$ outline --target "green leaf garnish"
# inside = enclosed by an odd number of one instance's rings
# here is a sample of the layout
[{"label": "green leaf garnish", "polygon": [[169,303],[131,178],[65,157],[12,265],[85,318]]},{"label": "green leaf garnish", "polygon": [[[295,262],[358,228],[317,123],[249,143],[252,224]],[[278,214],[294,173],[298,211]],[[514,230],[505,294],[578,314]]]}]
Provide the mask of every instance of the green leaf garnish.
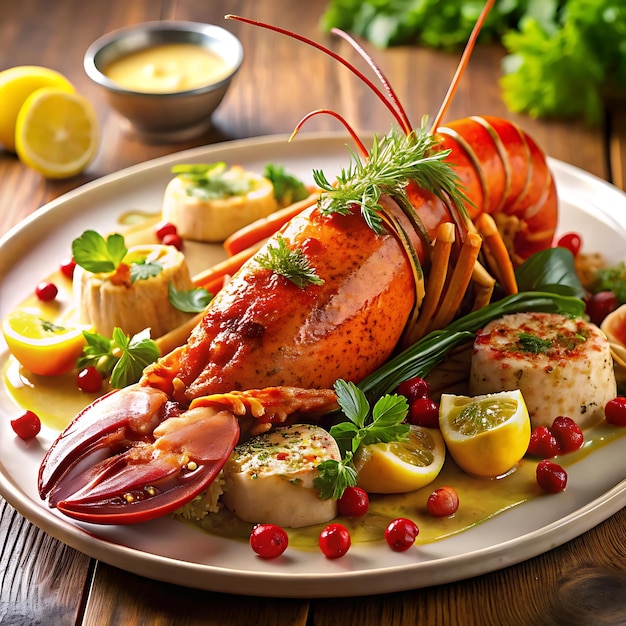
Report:
[{"label": "green leaf garnish", "polygon": [[122,235],[118,234],[111,234],[105,239],[98,232],[91,230],[87,230],[79,237],[72,242],[72,254],[76,263],[88,271],[96,273],[112,272],[116,270],[128,252]]},{"label": "green leaf garnish", "polygon": [[286,206],[308,197],[309,193],[303,182],[286,172],[284,166],[270,163],[265,166],[264,177],[268,179],[272,182],[274,190],[274,196],[279,204]]},{"label": "green leaf garnish", "polygon": [[361,213],[368,226],[378,234],[383,228],[379,200],[382,193],[392,195],[403,206],[410,205],[406,190],[407,183],[412,180],[420,187],[443,199],[449,198],[457,207],[462,208],[469,201],[461,190],[460,180],[450,165],[444,161],[450,152],[438,150],[436,137],[425,129],[425,119],[421,129],[406,135],[395,130],[381,138],[375,137],[367,160],[363,161],[353,151],[351,162],[347,169],[342,168],[335,184],[330,183],[322,171],[314,169],[313,176],[316,183],[324,192],[318,202],[319,211],[325,215],[335,214],[348,215],[354,206],[360,207]]},{"label": "green leaf garnish", "polygon": [[77,361],[77,367],[81,369],[93,365],[103,377],[110,377],[110,385],[115,388],[121,388],[137,382],[140,378],[145,367],[158,359],[160,355],[157,345],[150,337],[150,330],[146,329],[130,338],[119,328],[114,328],[112,340],[97,333],[82,332],[88,344],[83,348],[83,354]]},{"label": "green leaf garnish", "polygon": [[191,313],[195,313],[203,311],[209,304],[213,297],[205,288],[197,288],[187,291],[178,291],[171,282],[168,288],[168,298],[173,307],[181,311]]},{"label": "green leaf garnish", "polygon": [[157,275],[163,271],[163,265],[156,262],[148,262],[144,259],[142,260],[133,262],[130,266],[130,276],[131,282],[135,282],[137,280],[145,280]]},{"label": "green leaf garnish", "polygon": [[219,162],[211,164],[205,164],[177,165],[172,168],[172,172],[182,179],[185,183],[185,191],[187,195],[200,199],[207,200],[247,194],[255,187],[255,180],[244,173],[236,176],[231,170],[227,170],[226,162]]},{"label": "green leaf garnish", "polygon": [[302,251],[288,248],[286,243],[283,237],[279,235],[276,239],[278,246],[268,245],[266,253],[258,255],[255,257],[259,265],[265,269],[269,269],[275,273],[283,276],[288,279],[300,288],[304,288],[308,284],[321,285],[324,281],[316,274],[315,269],[311,267],[309,262]]},{"label": "green leaf garnish", "polygon": [[328,460],[318,465],[319,473],[313,484],[318,490],[322,499],[341,497],[346,487],[356,485],[357,473],[353,464],[353,458],[360,446],[381,442],[399,441],[406,438],[410,429],[409,425],[404,422],[408,411],[408,404],[405,396],[395,395],[386,395],[379,399],[370,412],[370,406],[364,394],[354,383],[341,380],[337,380],[334,387],[337,394],[338,403],[348,421],[340,422],[331,427],[330,434],[336,440],[342,454],[342,461]]},{"label": "green leaf garnish", "polygon": [[596,272],[593,283],[591,287],[594,293],[602,291],[612,291],[620,304],[626,304],[626,264],[622,261],[615,265],[600,269]]},{"label": "green leaf garnish", "polygon": [[536,354],[547,354],[552,345],[551,340],[543,339],[531,333],[521,332],[518,336],[517,346],[521,351]]}]

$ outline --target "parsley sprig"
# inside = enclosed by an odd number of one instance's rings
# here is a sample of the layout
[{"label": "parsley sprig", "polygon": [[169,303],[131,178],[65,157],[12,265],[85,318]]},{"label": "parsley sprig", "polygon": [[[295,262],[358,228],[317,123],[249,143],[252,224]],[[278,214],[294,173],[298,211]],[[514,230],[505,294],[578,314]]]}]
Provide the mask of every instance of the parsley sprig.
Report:
[{"label": "parsley sprig", "polygon": [[256,260],[261,267],[271,270],[275,273],[283,276],[302,289],[308,284],[320,285],[325,282],[316,274],[316,270],[312,267],[302,251],[298,249],[290,249],[287,245],[285,239],[280,235],[276,237],[277,246],[268,245],[266,253],[257,255]]},{"label": "parsley sprig", "polygon": [[405,439],[411,427],[404,421],[408,411],[408,404],[405,396],[395,395],[385,395],[371,408],[366,396],[354,383],[337,380],[334,386],[337,396],[339,406],[348,420],[334,425],[330,430],[330,434],[337,442],[342,455],[342,461],[328,460],[318,465],[319,475],[313,483],[318,490],[322,499],[339,498],[347,487],[356,485],[357,473],[353,464],[354,455],[361,446],[381,442],[389,442]]},{"label": "parsley sprig", "polygon": [[187,291],[181,290],[177,290],[171,282],[168,287],[168,298],[170,303],[177,309],[183,312],[191,313],[195,313],[203,311],[211,301],[214,296],[205,289],[201,287],[192,289]]},{"label": "parsley sprig", "polygon": [[228,170],[225,162],[218,162],[211,164],[183,164],[172,167],[172,172],[186,182],[185,191],[188,196],[204,200],[211,200],[229,196],[244,195],[253,189],[254,181],[242,171],[240,175],[235,175],[233,170]]},{"label": "parsley sprig", "polygon": [[76,361],[79,369],[94,366],[103,377],[110,377],[110,383],[113,388],[122,388],[134,383],[139,380],[145,367],[158,359],[160,355],[157,345],[150,337],[150,330],[146,329],[131,337],[127,335],[119,328],[115,328],[111,339],[96,333],[82,332],[88,344],[83,349],[83,355]]},{"label": "parsley sprig", "polygon": [[137,256],[128,257],[128,251],[123,236],[117,233],[109,234],[106,239],[99,233],[93,230],[86,230],[76,239],[72,243],[72,254],[75,262],[86,270],[93,273],[112,273],[120,270],[122,266],[127,265],[130,281],[144,280],[157,275],[163,270],[163,266],[158,262],[148,261],[145,257]]},{"label": "parsley sprig", "polygon": [[318,202],[320,213],[327,215],[334,213],[345,215],[351,211],[353,205],[360,206],[363,217],[370,228],[380,234],[383,228],[383,221],[379,212],[381,208],[379,201],[381,194],[388,194],[399,200],[402,206],[410,205],[405,189],[408,181],[415,181],[421,188],[429,191],[441,198],[448,196],[456,206],[463,207],[467,200],[461,189],[457,174],[444,160],[450,152],[438,150],[436,138],[426,130],[426,119],[420,130],[406,135],[395,129],[380,138],[375,137],[367,160],[361,160],[353,151],[350,166],[341,169],[335,184],[331,184],[321,170],[313,170],[313,177],[316,184],[324,191]]}]

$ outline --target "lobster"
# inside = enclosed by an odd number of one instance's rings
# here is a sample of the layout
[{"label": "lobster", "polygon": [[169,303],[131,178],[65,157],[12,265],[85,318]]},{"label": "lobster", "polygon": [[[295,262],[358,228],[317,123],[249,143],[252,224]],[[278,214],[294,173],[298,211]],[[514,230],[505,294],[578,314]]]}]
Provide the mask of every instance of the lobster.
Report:
[{"label": "lobster", "polygon": [[[489,117],[472,117],[417,135],[383,74],[366,55],[386,89],[388,99],[352,65],[316,43],[273,26],[251,22],[304,41],[339,59],[381,96],[404,131],[404,141],[393,134],[369,152],[338,114],[330,112],[345,125],[368,162],[402,156],[420,141],[426,141],[419,167],[393,187],[379,182],[374,189],[374,208],[347,199],[337,211],[328,211],[328,203],[353,183],[349,177],[326,186],[317,202],[294,215],[249,258],[215,296],[184,345],[179,346],[146,368],[139,383],[99,398],[80,413],[52,444],[40,466],[38,487],[40,496],[67,516],[87,522],[107,524],[137,523],[172,513],[211,485],[239,440],[300,419],[314,420],[337,408],[333,384],[338,379],[358,382],[382,365],[402,342],[409,343],[433,328],[442,327],[466,304],[473,279],[485,288],[473,305],[489,300],[495,279],[510,293],[516,289],[511,268],[534,252],[551,246],[557,219],[557,193],[544,156],[528,135],[508,121]],[[304,285],[266,262],[280,250],[287,255],[295,254],[306,275]],[[433,164],[448,175],[446,189],[438,189],[427,173]],[[488,1],[460,63],[465,62],[492,1]],[[253,225],[261,240],[267,225]],[[482,265],[491,262],[494,279]],[[361,53],[359,45],[339,31]]]}]

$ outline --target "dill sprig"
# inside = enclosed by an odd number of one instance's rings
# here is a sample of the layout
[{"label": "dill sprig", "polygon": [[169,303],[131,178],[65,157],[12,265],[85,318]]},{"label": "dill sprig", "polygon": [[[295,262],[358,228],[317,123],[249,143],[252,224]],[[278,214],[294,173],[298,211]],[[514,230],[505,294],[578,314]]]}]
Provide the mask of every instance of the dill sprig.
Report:
[{"label": "dill sprig", "polygon": [[360,206],[362,215],[369,227],[379,234],[383,228],[383,222],[379,213],[381,207],[378,200],[383,193],[395,197],[403,207],[409,202],[405,188],[408,182],[412,180],[421,188],[431,192],[444,201],[451,200],[462,212],[468,200],[463,191],[460,179],[450,164],[444,161],[451,151],[439,149],[437,140],[426,128],[426,118],[420,130],[406,134],[394,130],[380,138],[375,136],[368,159],[362,160],[351,150],[351,162],[347,169],[342,168],[335,184],[331,184],[321,170],[313,170],[314,182],[324,191],[318,202],[319,211],[326,216],[335,213],[347,215],[354,204]]},{"label": "dill sprig", "polygon": [[301,250],[295,249],[290,249],[282,236],[278,235],[276,239],[277,247],[269,244],[266,249],[266,253],[257,255],[256,260],[261,267],[271,270],[275,273],[283,276],[302,289],[308,284],[322,285],[324,281],[316,273],[315,268],[311,267],[310,263]]}]

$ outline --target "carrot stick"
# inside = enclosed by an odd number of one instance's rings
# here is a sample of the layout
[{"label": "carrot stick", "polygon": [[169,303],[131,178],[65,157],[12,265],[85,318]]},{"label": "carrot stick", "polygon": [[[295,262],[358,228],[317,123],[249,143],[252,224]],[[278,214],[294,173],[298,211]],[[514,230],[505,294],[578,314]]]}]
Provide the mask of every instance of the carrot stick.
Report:
[{"label": "carrot stick", "polygon": [[225,240],[223,246],[229,256],[232,256],[260,241],[266,239],[272,235],[287,222],[305,209],[313,205],[319,197],[320,193],[316,192],[310,195],[306,198],[287,207],[279,210],[244,227],[237,231]]},{"label": "carrot stick", "polygon": [[217,264],[197,274],[192,280],[196,287],[206,287],[209,283],[214,284],[216,280],[221,279],[236,272],[240,267],[262,247],[265,241],[257,241],[254,245],[245,249]]}]

